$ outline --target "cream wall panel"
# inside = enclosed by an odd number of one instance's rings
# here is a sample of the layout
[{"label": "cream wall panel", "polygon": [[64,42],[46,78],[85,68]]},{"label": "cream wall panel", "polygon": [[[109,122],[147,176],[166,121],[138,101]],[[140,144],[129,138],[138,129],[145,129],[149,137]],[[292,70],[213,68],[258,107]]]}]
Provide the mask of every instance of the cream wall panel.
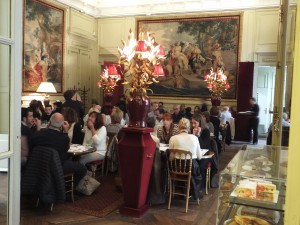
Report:
[{"label": "cream wall panel", "polygon": [[90,86],[91,76],[91,67],[90,63],[91,57],[90,52],[81,50],[80,53],[80,75],[81,73],[80,81],[80,85],[79,85],[83,90],[84,86],[85,88],[89,88],[91,85]]},{"label": "cream wall panel", "polygon": [[78,86],[80,82],[80,72],[79,68],[80,62],[80,53],[79,49],[73,48],[69,48],[67,56],[68,58],[67,76],[65,78],[65,90],[72,89]]},{"label": "cream wall panel", "polygon": [[253,51],[255,43],[255,41],[252,34],[254,34],[256,25],[255,22],[255,12],[253,11],[249,11],[249,10],[243,12],[242,21],[242,23],[240,35],[240,43],[241,41],[240,48],[240,57],[239,61],[253,61]]},{"label": "cream wall panel", "polygon": [[122,45],[121,40],[127,41],[129,32],[130,29],[135,30],[135,18],[131,17],[127,17],[125,18],[100,19],[98,21],[98,39],[99,55],[104,55],[104,57],[112,57],[108,55],[118,55],[117,47]]},{"label": "cream wall panel", "polygon": [[256,17],[257,28],[255,34],[256,32],[256,52],[276,52],[277,50],[278,27],[279,23],[279,16],[278,9],[271,10],[259,11],[258,10]]},{"label": "cream wall panel", "polygon": [[96,19],[90,16],[88,16],[75,10],[71,9],[70,12],[70,19],[69,24],[70,34],[73,34],[81,36],[92,40],[96,40]]}]

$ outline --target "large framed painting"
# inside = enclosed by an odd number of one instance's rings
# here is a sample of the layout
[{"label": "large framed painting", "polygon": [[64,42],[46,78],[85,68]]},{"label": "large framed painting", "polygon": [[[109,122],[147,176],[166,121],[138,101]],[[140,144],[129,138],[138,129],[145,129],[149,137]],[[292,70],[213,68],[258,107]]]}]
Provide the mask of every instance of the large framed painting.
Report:
[{"label": "large framed painting", "polygon": [[62,92],[63,71],[64,27],[64,10],[45,2],[36,0],[24,0],[24,11],[23,58],[24,65],[23,66],[23,92],[36,92],[37,89],[40,83],[44,81],[52,82],[58,92]]},{"label": "large framed painting", "polygon": [[204,17],[164,18],[158,19],[141,18],[137,19],[137,31],[147,31],[154,33],[155,41],[163,46],[166,54],[166,58],[163,65],[166,76],[160,79],[159,84],[153,84],[149,87],[153,90],[154,95],[165,96],[204,97],[209,97],[210,93],[205,82],[204,77],[212,68],[215,70],[221,68],[227,76],[231,88],[223,94],[223,98],[236,98],[237,78],[239,56],[241,21],[241,14],[230,14],[214,16],[210,15]]}]

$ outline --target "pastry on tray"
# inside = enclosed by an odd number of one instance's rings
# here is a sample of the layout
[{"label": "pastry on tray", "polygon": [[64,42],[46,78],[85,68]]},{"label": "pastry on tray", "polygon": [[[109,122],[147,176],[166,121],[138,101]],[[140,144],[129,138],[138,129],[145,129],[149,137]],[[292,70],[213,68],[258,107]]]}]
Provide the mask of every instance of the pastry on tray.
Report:
[{"label": "pastry on tray", "polygon": [[226,181],[221,185],[220,190],[225,191],[231,191],[233,189],[234,185],[233,183],[229,181]]},{"label": "pastry on tray", "polygon": [[255,217],[251,216],[235,216],[234,219],[236,223],[237,221],[237,224],[242,225],[270,225],[272,224],[267,221],[260,218]]},{"label": "pastry on tray", "polygon": [[257,217],[265,220],[272,223],[272,224],[276,224],[279,222],[280,218],[280,213],[277,211],[264,209],[252,207],[245,206],[241,206],[237,209],[236,214],[236,215],[241,216],[248,216]]}]

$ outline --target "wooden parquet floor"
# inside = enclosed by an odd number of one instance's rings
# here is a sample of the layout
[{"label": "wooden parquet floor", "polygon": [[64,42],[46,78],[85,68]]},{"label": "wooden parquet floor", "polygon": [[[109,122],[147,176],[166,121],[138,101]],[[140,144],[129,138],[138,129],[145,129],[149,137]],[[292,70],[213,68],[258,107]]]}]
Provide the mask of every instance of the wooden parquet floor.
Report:
[{"label": "wooden parquet floor", "polygon": [[[134,218],[122,216],[117,210],[103,218],[100,218],[87,215],[64,210],[63,212],[54,206],[53,212],[50,212],[49,208],[42,207],[38,208],[34,207],[21,209],[21,225],[52,225],[56,224],[61,225],[94,225],[98,224],[109,225],[154,225],[152,224],[163,225],[215,225],[216,221],[218,198],[218,189],[210,189],[209,194],[204,196],[199,205],[195,202],[190,202],[188,213],[184,212],[185,205],[185,201],[180,199],[176,199],[172,201],[171,209],[167,210],[167,204],[151,206],[147,213],[141,218]],[[241,147],[243,143],[233,143],[229,146],[226,146],[226,151],[220,155],[220,168],[223,169]]]}]

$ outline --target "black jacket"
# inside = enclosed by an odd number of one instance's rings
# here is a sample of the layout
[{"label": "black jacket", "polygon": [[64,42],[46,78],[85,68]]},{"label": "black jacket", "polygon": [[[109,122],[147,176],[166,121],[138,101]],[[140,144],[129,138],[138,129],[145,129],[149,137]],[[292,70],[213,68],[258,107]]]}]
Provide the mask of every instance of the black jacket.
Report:
[{"label": "black jacket", "polygon": [[44,146],[49,147],[55,149],[58,153],[62,163],[63,164],[65,160],[67,160],[70,156],[67,152],[69,148],[69,145],[70,141],[68,135],[55,130],[49,129],[44,129],[42,130],[37,132],[32,135],[30,142],[30,149],[32,150],[34,147],[39,146]]},{"label": "black jacket", "polygon": [[37,197],[43,202],[48,203],[65,202],[65,184],[62,166],[57,151],[51,148],[38,146],[33,149],[31,154],[28,158],[27,165],[22,178],[21,187],[22,194]]}]

